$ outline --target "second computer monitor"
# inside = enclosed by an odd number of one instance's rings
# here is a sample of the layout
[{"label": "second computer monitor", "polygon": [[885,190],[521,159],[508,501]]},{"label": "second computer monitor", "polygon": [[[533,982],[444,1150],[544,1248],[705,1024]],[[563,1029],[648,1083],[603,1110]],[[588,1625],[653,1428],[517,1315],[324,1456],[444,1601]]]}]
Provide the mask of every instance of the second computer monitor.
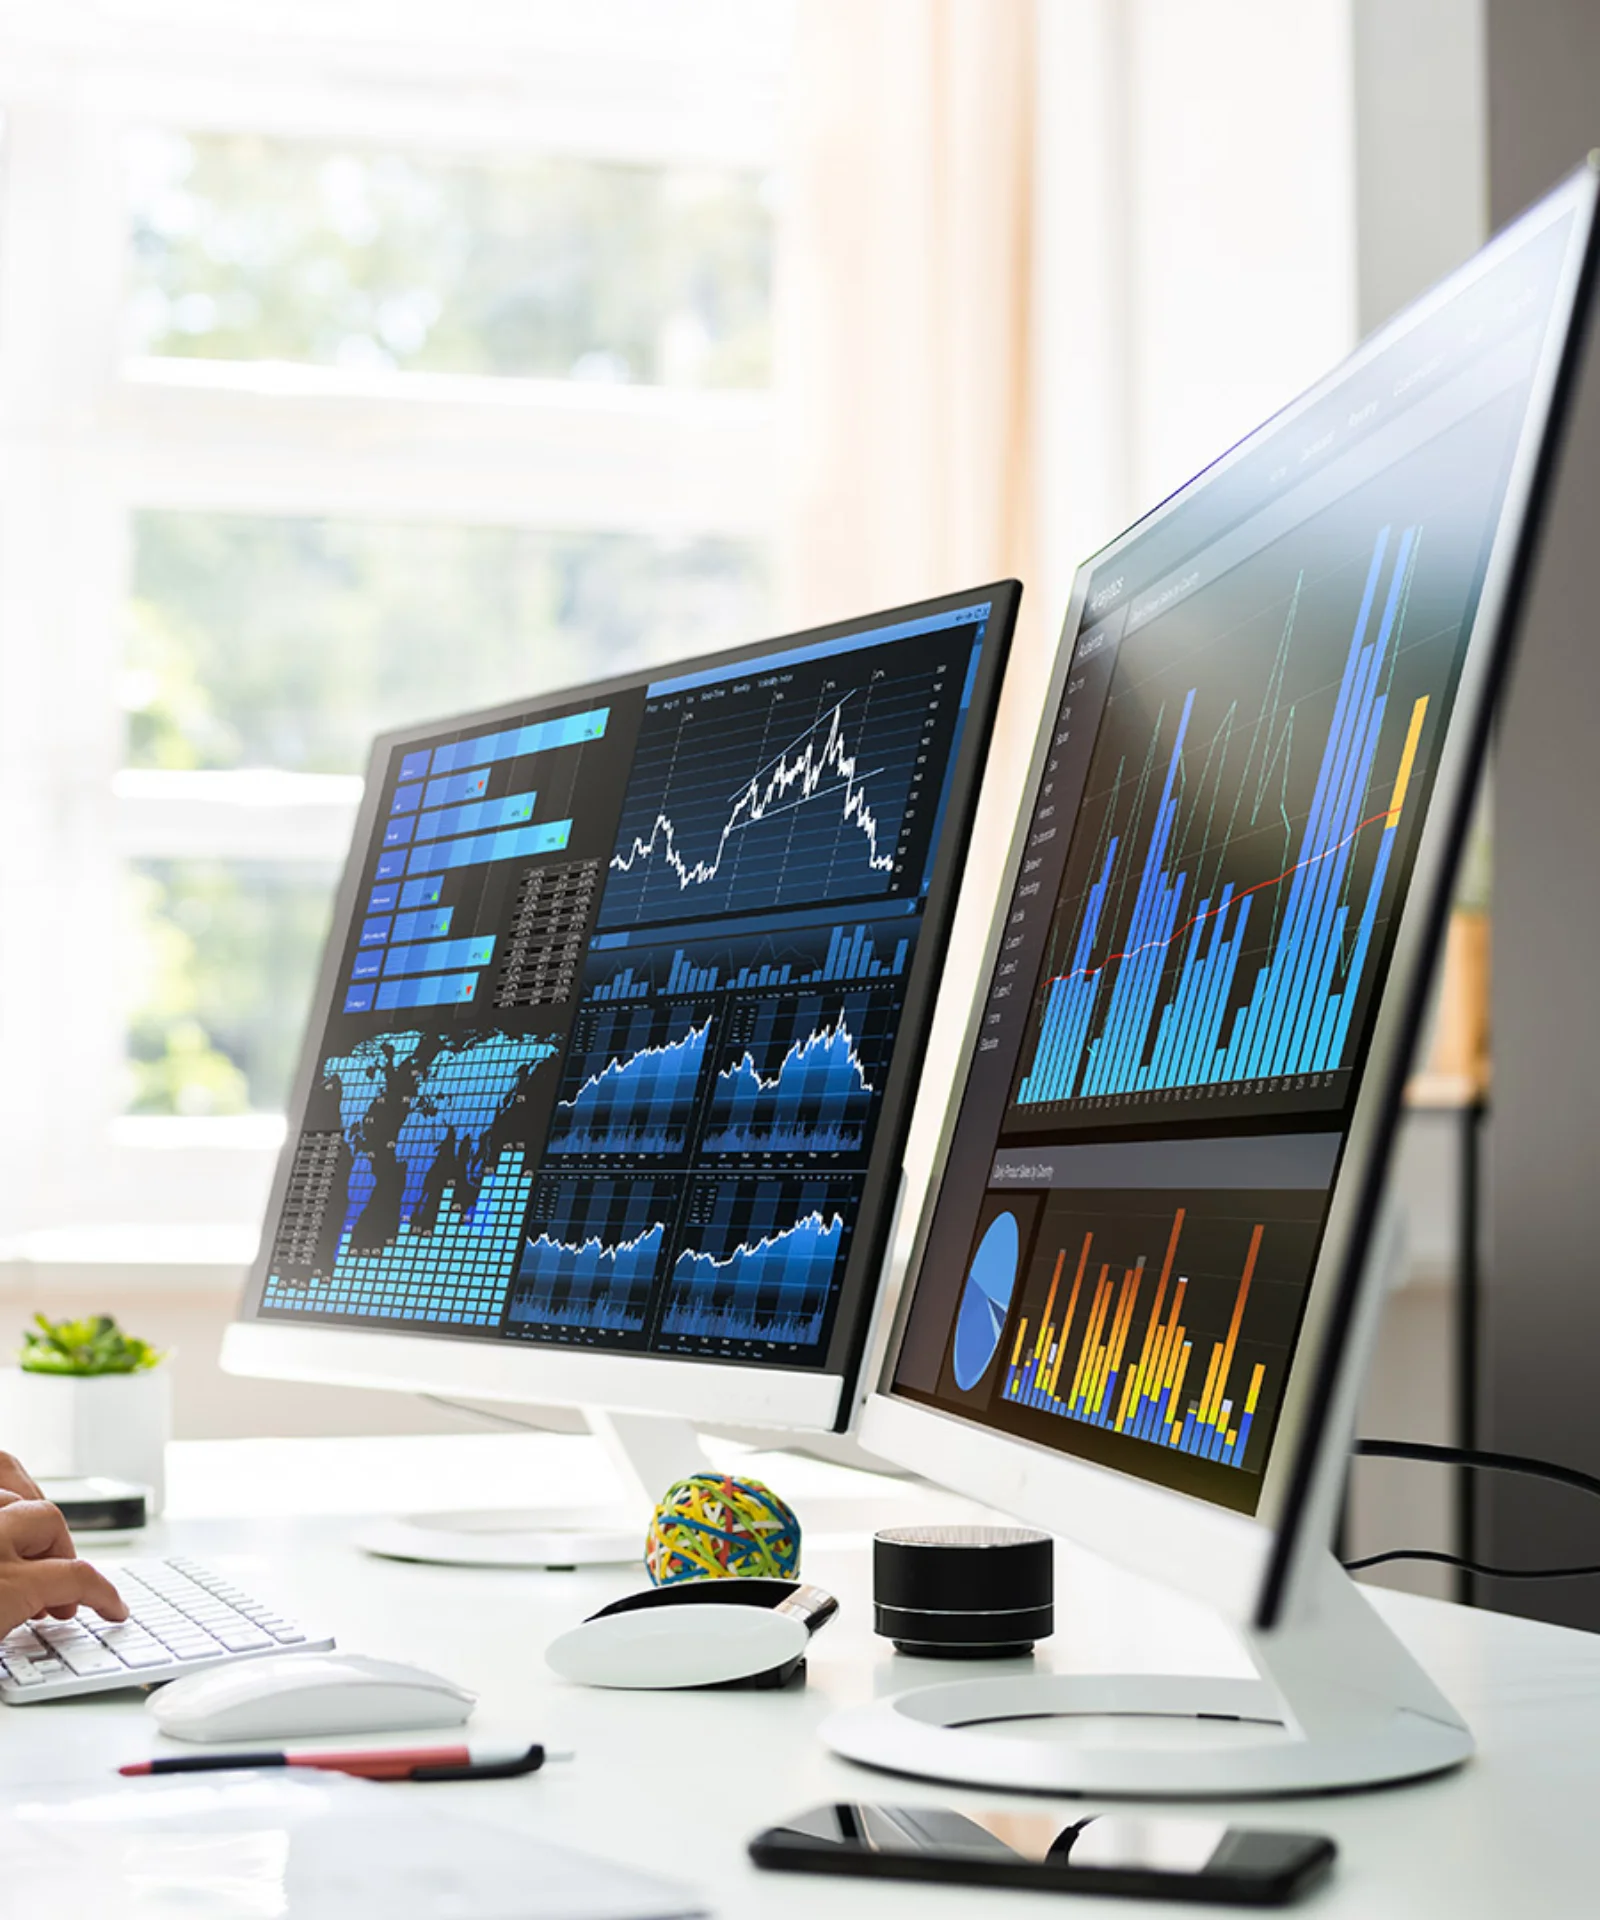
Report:
[{"label": "second computer monitor", "polygon": [[238,1369],[820,1427],[841,1423],[861,1357],[898,1184],[901,1147],[1019,589],[1003,582],[968,594],[390,735],[378,743],[309,1029],[266,1233],[228,1361]]}]

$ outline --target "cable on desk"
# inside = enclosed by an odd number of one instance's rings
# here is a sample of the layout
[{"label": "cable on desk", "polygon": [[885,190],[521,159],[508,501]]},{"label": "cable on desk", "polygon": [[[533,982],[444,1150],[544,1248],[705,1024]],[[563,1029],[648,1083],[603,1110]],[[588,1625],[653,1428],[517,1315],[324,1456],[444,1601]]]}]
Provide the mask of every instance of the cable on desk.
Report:
[{"label": "cable on desk", "polygon": [[[1409,1441],[1357,1440],[1353,1448],[1356,1456],[1393,1459],[1514,1473],[1550,1481],[1600,1498],[1600,1478],[1579,1470],[1527,1456],[1480,1449]],[[1600,1576],[1600,1563],[1548,1568],[1510,1568],[1490,1565],[1439,1550],[1401,1548],[1343,1562],[1346,1571],[1352,1573],[1401,1560],[1445,1565],[1487,1578],[1534,1580]]]},{"label": "cable on desk", "polygon": [[1600,1564],[1531,1569],[1502,1567],[1479,1562],[1439,1550],[1411,1549],[1394,1549],[1343,1563],[1345,1571],[1353,1573],[1396,1561],[1436,1563],[1484,1577],[1513,1580],[1541,1580],[1600,1575]]}]

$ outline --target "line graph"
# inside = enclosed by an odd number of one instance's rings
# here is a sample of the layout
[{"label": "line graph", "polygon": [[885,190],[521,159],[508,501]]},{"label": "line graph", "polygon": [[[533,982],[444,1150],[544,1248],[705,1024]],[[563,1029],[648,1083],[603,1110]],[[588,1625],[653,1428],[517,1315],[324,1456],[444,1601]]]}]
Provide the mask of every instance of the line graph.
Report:
[{"label": "line graph", "polygon": [[732,801],[731,811],[719,834],[712,858],[689,861],[678,849],[675,825],[665,813],[658,813],[647,841],[635,838],[626,852],[613,855],[611,869],[628,873],[640,861],[658,857],[675,874],[680,891],[717,879],[731,840],[744,828],[812,800],[825,788],[842,799],[842,823],[858,828],[866,843],[865,856],[868,869],[887,873],[893,870],[894,856],[880,849],[879,825],[870,805],[865,782],[883,769],[859,770],[858,757],[847,749],[843,717],[844,701],[838,702],[823,721],[805,731],[790,747],[758,769]]},{"label": "line graph", "polygon": [[[1017,1109],[1328,1075],[1346,1066],[1381,947],[1387,885],[1427,767],[1427,743],[1443,690],[1425,649],[1407,645],[1408,616],[1420,554],[1422,527],[1380,528],[1352,581],[1349,568],[1309,587],[1303,569],[1283,607],[1270,656],[1262,619],[1254,622],[1263,691],[1253,720],[1237,697],[1220,713],[1197,712],[1198,682],[1152,671],[1108,703],[1053,932],[1057,970],[1044,981],[1014,1102]],[[1232,632],[1234,685],[1249,686],[1244,624]],[[1349,592],[1341,622],[1337,594]]]},{"label": "line graph", "polygon": [[661,1333],[696,1341],[753,1341],[816,1345],[822,1339],[859,1191],[854,1183],[793,1180],[702,1184],[691,1201],[689,1221],[671,1275]]},{"label": "line graph", "polygon": [[709,1011],[694,1007],[627,1004],[584,1014],[576,1025],[546,1147],[550,1155],[609,1154],[677,1154],[687,1146],[712,1020]]},{"label": "line graph", "polygon": [[507,1315],[513,1326],[540,1328],[558,1333],[614,1336],[639,1333],[645,1327],[650,1297],[677,1202],[675,1183],[614,1179],[544,1179],[535,1198]]},{"label": "line graph", "polygon": [[931,828],[932,801],[918,805],[953,733],[959,678],[912,643],[910,655],[894,647],[868,661],[822,662],[767,679],[746,675],[690,695],[653,701],[647,708],[610,864],[599,924],[608,927],[882,896],[898,885],[908,852]]},{"label": "line graph", "polygon": [[737,1008],[730,1022],[725,1061],[712,1082],[705,1152],[858,1153],[862,1148],[892,1042],[897,1000],[860,992],[830,1003],[815,995],[760,1001]]}]

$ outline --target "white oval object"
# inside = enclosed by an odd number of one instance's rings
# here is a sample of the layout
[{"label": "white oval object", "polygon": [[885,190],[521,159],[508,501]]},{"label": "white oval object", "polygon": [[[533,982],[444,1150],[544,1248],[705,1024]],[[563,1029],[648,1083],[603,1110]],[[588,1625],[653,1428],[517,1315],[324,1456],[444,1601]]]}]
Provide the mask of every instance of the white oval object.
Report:
[{"label": "white oval object", "polygon": [[708,1603],[627,1611],[593,1618],[557,1638],[547,1650],[548,1665],[564,1678],[598,1687],[660,1689],[705,1686],[750,1677],[782,1666],[805,1653],[810,1638],[804,1622],[794,1616],[747,1605]]},{"label": "white oval object", "polygon": [[146,1704],[164,1733],[178,1739],[199,1742],[290,1740],[321,1735],[367,1733],[456,1726],[470,1717],[476,1696],[439,1675],[409,1665],[339,1652],[298,1652],[247,1660],[183,1677],[157,1690]]}]

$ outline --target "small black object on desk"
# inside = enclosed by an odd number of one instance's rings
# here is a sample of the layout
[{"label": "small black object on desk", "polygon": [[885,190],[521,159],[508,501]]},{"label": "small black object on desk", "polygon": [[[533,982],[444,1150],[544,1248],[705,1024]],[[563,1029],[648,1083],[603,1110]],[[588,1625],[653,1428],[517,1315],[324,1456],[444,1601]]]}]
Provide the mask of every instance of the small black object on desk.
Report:
[{"label": "small black object on desk", "polygon": [[961,1659],[1013,1657],[1031,1652],[1035,1642],[1053,1633],[1054,1558],[1052,1536],[1032,1529],[1000,1526],[908,1526],[882,1530],[874,1536],[874,1626],[877,1633],[893,1641],[898,1651],[919,1656]]}]

